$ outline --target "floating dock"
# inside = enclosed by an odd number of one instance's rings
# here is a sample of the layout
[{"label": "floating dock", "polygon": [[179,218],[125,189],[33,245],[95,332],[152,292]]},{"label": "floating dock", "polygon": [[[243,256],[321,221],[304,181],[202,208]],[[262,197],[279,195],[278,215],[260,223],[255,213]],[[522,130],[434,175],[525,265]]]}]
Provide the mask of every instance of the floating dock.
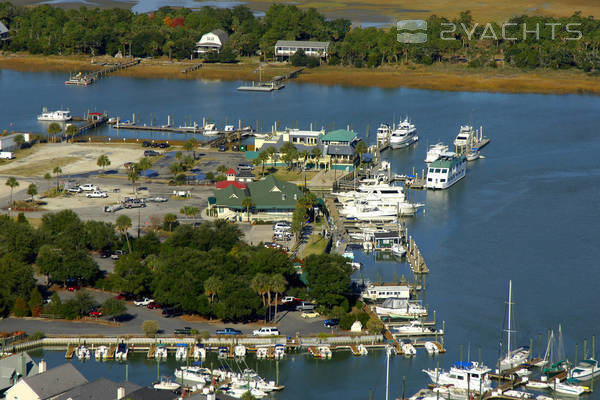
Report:
[{"label": "floating dock", "polygon": [[251,86],[241,86],[236,89],[239,91],[264,92],[271,92],[277,90],[284,89],[285,85],[273,82],[263,83],[265,82],[258,82],[256,85],[254,81]]}]

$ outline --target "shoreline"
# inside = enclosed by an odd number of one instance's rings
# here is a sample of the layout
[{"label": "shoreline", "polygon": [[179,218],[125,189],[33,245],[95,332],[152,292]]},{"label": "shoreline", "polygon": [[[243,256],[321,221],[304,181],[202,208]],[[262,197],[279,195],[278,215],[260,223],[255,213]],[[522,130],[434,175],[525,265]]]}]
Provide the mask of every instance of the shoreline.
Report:
[{"label": "shoreline", "polygon": [[[600,78],[578,70],[540,70],[525,71],[510,67],[470,69],[464,65],[447,65],[435,64],[431,66],[413,65],[383,66],[375,69],[333,66],[323,66],[313,69],[305,69],[294,81],[302,83],[337,86],[392,88],[405,88],[446,91],[553,94],[577,94],[600,95]],[[189,60],[181,62],[164,59],[143,60],[141,64],[112,74],[116,76],[137,78],[202,80],[249,81],[257,78],[255,71],[258,65],[257,61],[246,59],[237,64],[205,64],[199,70],[184,74],[180,71],[199,62]],[[100,65],[90,63],[92,58],[85,56],[41,56],[15,53],[0,55],[0,69],[8,69],[31,72],[89,72],[101,69]],[[296,68],[288,64],[275,63],[267,65],[263,73],[264,80],[286,73]],[[97,61],[119,62],[111,57],[99,57]]]}]

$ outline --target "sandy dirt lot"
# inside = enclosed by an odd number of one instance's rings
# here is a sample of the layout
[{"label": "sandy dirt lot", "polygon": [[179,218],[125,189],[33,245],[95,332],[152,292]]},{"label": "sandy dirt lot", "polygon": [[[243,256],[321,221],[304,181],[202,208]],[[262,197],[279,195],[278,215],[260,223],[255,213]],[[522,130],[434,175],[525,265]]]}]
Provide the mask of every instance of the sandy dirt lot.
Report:
[{"label": "sandy dirt lot", "polygon": [[134,144],[111,144],[59,143],[57,144],[38,144],[33,147],[32,153],[23,158],[19,158],[17,153],[17,159],[0,167],[0,174],[27,177],[43,177],[47,172],[51,172],[58,165],[65,175],[85,173],[100,170],[96,163],[99,156],[105,154],[109,157],[111,164],[109,168],[113,169],[122,167],[125,162],[136,161],[142,157],[144,151],[141,147]]}]

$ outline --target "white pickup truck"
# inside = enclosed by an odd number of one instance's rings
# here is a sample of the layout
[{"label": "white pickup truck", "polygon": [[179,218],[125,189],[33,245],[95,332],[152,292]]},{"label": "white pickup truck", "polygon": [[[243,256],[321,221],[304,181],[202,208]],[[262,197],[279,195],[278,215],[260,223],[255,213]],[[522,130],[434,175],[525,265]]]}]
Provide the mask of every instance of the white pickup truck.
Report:
[{"label": "white pickup truck", "polygon": [[79,186],[81,190],[86,191],[99,191],[99,187],[97,185],[89,184],[90,183]]},{"label": "white pickup truck", "polygon": [[134,305],[139,306],[147,306],[155,300],[148,298],[144,297],[142,300],[134,301]]},{"label": "white pickup truck", "polygon": [[91,193],[88,193],[86,196],[89,198],[107,198],[108,196],[109,195],[105,192],[95,190]]}]

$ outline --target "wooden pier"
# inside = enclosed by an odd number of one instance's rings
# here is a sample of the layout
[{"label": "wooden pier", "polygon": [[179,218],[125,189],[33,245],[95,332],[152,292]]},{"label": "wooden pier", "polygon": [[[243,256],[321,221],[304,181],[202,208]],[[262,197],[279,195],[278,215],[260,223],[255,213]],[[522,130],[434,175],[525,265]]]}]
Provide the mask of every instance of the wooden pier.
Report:
[{"label": "wooden pier", "polygon": [[186,74],[190,72],[196,71],[203,67],[203,63],[198,63],[196,64],[195,64],[182,70],[181,73]]},{"label": "wooden pier", "polygon": [[271,82],[278,83],[282,82],[287,80],[296,78],[305,68],[306,67],[302,67],[297,69],[286,74],[280,76],[276,76],[272,78]]},{"label": "wooden pier", "polygon": [[124,63],[120,63],[109,65],[104,68],[100,70],[86,75],[88,77],[96,80],[113,72],[125,69],[139,64],[141,60],[138,59]]},{"label": "wooden pier", "polygon": [[412,270],[416,274],[428,274],[429,270],[422,256],[418,247],[410,235],[407,244],[408,244],[407,248],[406,257]]}]

